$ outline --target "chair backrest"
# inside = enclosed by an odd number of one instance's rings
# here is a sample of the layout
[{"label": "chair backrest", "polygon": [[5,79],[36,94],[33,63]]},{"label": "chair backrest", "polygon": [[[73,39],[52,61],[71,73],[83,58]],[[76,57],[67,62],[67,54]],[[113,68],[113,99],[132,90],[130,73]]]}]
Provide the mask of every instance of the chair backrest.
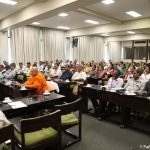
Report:
[{"label": "chair backrest", "polygon": [[72,112],[79,111],[81,112],[81,99],[77,99],[77,100],[70,103],[66,103],[61,105],[55,105],[55,108],[56,110],[59,109],[61,110],[61,115],[63,115],[68,114]]},{"label": "chair backrest", "polygon": [[36,131],[40,130],[44,128],[53,127],[54,129],[58,129],[60,126],[60,110],[58,110],[52,113],[37,117],[33,118],[23,119],[21,121],[21,132],[23,133],[27,133]]},{"label": "chair backrest", "polygon": [[12,148],[13,150],[14,148],[14,129],[13,124],[8,124],[10,125],[7,125],[1,128],[0,131],[0,144],[3,143],[8,140],[11,140]]},{"label": "chair backrest", "polygon": [[[55,129],[56,131],[57,129],[58,135],[60,138],[61,136],[61,117],[60,110],[58,110],[54,112],[49,114],[33,118],[23,119],[21,120],[21,124],[20,128],[22,143],[22,147],[25,147],[25,133],[28,133],[44,129],[45,128],[51,127]],[[38,147],[42,145],[42,143],[38,145],[36,146]]]}]

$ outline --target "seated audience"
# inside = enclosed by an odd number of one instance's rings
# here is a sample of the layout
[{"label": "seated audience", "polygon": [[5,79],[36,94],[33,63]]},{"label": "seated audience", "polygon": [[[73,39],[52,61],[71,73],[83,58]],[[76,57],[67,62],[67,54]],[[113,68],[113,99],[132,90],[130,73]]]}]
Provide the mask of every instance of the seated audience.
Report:
[{"label": "seated audience", "polygon": [[118,71],[114,71],[116,72],[113,72],[112,76],[113,74],[113,76],[109,78],[109,79],[106,86],[111,89],[112,88],[119,88],[123,86],[123,79],[119,77],[119,75]]},{"label": "seated audience", "polygon": [[44,64],[41,60],[39,63],[38,70],[41,72],[45,71],[44,70]]},{"label": "seated audience", "polygon": [[121,76],[122,75],[127,71],[126,65],[123,63],[121,63],[119,68],[118,68]]},{"label": "seated audience", "polygon": [[140,94],[148,96],[150,96],[150,80],[148,80],[145,84],[144,88],[142,92]]},{"label": "seated audience", "polygon": [[24,72],[27,76],[30,76],[31,67],[31,63],[29,62],[27,62],[26,68]]},{"label": "seated audience", "polygon": [[83,71],[88,74],[91,70],[92,68],[90,63],[87,63],[87,66],[86,64]]},{"label": "seated audience", "polygon": [[96,68],[96,64],[93,64],[91,69],[90,72],[87,73],[87,76],[90,77],[94,77],[95,75]]},{"label": "seated audience", "polygon": [[26,68],[25,65],[24,67],[22,62],[19,62],[19,68],[17,70],[17,74],[20,74],[24,72]]},{"label": "seated audience", "polygon": [[112,76],[113,72],[115,71],[114,66],[114,64],[110,63],[109,67],[106,69],[106,73],[108,77],[108,78]]},{"label": "seated audience", "polygon": [[138,92],[142,91],[144,87],[144,82],[143,82],[141,78],[140,80],[140,74],[139,70],[134,70],[133,74],[133,78],[129,79],[127,83],[126,83],[124,87],[127,91],[131,91]]},{"label": "seated audience", "polygon": [[10,67],[10,66],[8,62],[7,61],[3,61],[4,67],[6,71],[11,68]]},{"label": "seated audience", "polygon": [[106,73],[106,72],[101,65],[97,65],[95,73],[94,77],[95,76],[97,78],[102,78],[100,79],[104,78],[104,77]]},{"label": "seated audience", "polygon": [[38,62],[34,62],[32,66],[35,67],[39,66],[37,64],[37,63]]},{"label": "seated audience", "polygon": [[83,72],[83,66],[79,65],[78,64],[76,70],[77,70],[73,75],[71,79],[73,82],[77,82],[75,84],[71,85],[71,89],[73,90],[72,94],[73,92],[73,95],[77,96],[78,95],[78,91],[79,85],[83,84],[86,79],[86,77],[87,77],[85,72]]},{"label": "seated audience", "polygon": [[54,68],[49,76],[51,78],[57,78],[61,77],[62,73],[62,72],[59,67],[57,63],[56,65],[55,63]]},{"label": "seated audience", "polygon": [[65,70],[62,74],[60,78],[60,79],[67,80],[65,79],[71,80],[72,75],[72,71],[71,73],[69,66],[67,64],[65,67]]},{"label": "seated audience", "polygon": [[53,70],[54,70],[51,64],[50,64],[46,66],[44,71],[44,75],[48,77],[52,74]]},{"label": "seated audience", "polygon": [[[108,89],[115,88],[119,88],[123,86],[123,79],[119,77],[119,72],[118,71],[114,71],[112,75],[112,77],[110,77],[106,85],[108,88]],[[96,112],[97,113],[98,104],[97,99],[93,98],[91,98],[92,103],[94,108],[95,113],[97,116]],[[102,110],[101,114],[104,114],[105,112],[106,104],[107,103],[103,101],[99,102],[102,103],[100,105],[102,106]],[[108,108],[109,112],[112,112],[112,109],[115,108],[115,104],[109,103]],[[103,117],[102,115],[100,119],[104,118]]]},{"label": "seated audience", "polygon": [[3,75],[6,71],[3,65],[0,65],[0,79],[4,78],[4,75]]},{"label": "seated audience", "polygon": [[135,69],[134,67],[131,67],[128,69],[129,70],[125,72],[123,76],[124,76],[124,80],[127,81],[132,78],[133,78],[133,73]]},{"label": "seated audience", "polygon": [[[138,70],[134,70],[133,74],[133,78],[129,80],[128,81],[125,86],[124,85],[125,90],[132,92],[141,92],[143,90],[144,86],[144,82],[143,82],[141,78],[140,80],[140,71]],[[122,123],[120,127],[123,128],[125,128],[127,122],[128,122],[130,115],[130,108],[124,107],[123,108],[123,114]]]},{"label": "seated audience", "polygon": [[4,78],[9,79],[13,79],[14,78],[16,74],[16,69],[15,71],[16,65],[15,63],[11,63],[10,65],[10,69],[6,71],[3,75],[4,75]]},{"label": "seated audience", "polygon": [[141,80],[142,78],[143,82],[146,82],[150,80],[150,72],[149,67],[146,67],[142,75],[141,76]]}]

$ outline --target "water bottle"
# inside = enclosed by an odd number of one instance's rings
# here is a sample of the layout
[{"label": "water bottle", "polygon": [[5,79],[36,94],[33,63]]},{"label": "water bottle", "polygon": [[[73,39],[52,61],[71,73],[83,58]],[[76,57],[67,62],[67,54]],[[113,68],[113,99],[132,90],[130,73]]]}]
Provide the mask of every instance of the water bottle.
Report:
[{"label": "water bottle", "polygon": [[98,90],[101,90],[102,88],[102,80],[98,80]]}]

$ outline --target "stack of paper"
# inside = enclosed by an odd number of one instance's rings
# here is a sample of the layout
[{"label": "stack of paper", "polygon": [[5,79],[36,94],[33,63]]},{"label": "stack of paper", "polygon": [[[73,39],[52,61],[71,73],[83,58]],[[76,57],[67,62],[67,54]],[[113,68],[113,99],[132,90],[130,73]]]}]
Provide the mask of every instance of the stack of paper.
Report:
[{"label": "stack of paper", "polygon": [[26,107],[28,106],[21,101],[15,101],[17,102],[12,102],[8,104],[14,109],[25,107]]}]

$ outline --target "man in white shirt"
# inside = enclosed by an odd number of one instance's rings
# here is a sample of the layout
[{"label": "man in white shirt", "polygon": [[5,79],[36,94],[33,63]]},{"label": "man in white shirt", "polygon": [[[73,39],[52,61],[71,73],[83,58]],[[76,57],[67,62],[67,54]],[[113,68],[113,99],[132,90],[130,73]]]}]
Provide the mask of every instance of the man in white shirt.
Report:
[{"label": "man in white shirt", "polygon": [[[123,83],[123,79],[119,77],[119,72],[118,71],[114,71],[112,75],[114,75],[110,78],[109,79],[107,83],[108,89],[114,88],[118,88],[122,87],[124,82]],[[108,107],[108,111],[110,114],[114,112],[116,112],[116,105],[112,103],[109,103],[107,107]],[[103,109],[101,113],[104,113],[105,112],[106,102],[103,101],[101,105],[103,105],[102,109],[103,107]]]},{"label": "man in white shirt", "polygon": [[124,87],[127,91],[140,92],[143,90],[145,84],[142,80],[141,78],[140,80],[140,71],[138,70],[134,70],[133,74],[133,78],[129,79],[125,86]]},{"label": "man in white shirt", "polygon": [[112,74],[114,75],[110,78],[109,79],[107,83],[108,88],[118,88],[122,87],[123,83],[123,79],[119,77],[119,75],[118,71],[116,71]]},{"label": "man in white shirt", "polygon": [[55,63],[54,68],[51,72],[50,76],[48,77],[52,78],[56,78],[61,77],[62,73],[62,72],[59,67],[57,63],[56,65]]},{"label": "man in white shirt", "polygon": [[143,73],[140,78],[144,81],[142,82],[146,82],[150,80],[150,71],[149,67],[146,67]]},{"label": "man in white shirt", "polygon": [[78,95],[78,89],[79,85],[83,84],[87,77],[86,73],[84,72],[83,71],[83,66],[79,65],[77,66],[77,70],[73,75],[71,79],[74,83],[75,80],[76,83],[72,85],[71,84],[71,88],[73,91],[72,90],[73,95]]},{"label": "man in white shirt", "polygon": [[5,72],[4,74],[4,78],[9,79],[13,79],[14,78],[16,74],[16,69],[15,71],[16,65],[15,63],[11,63],[10,65],[10,69]]},{"label": "man in white shirt", "polygon": [[51,64],[50,64],[46,66],[44,72],[44,76],[45,74],[48,78],[49,76],[50,75],[54,72],[54,70]]},{"label": "man in white shirt", "polygon": [[[128,81],[124,87],[126,90],[132,92],[130,91],[135,92],[139,92],[143,91],[145,83],[144,83],[142,79],[140,79],[140,70],[134,70],[133,74],[133,78],[128,80]],[[121,128],[125,128],[127,122],[128,122],[130,115],[130,108],[126,107],[123,107],[123,113],[122,124],[120,126]]]}]

